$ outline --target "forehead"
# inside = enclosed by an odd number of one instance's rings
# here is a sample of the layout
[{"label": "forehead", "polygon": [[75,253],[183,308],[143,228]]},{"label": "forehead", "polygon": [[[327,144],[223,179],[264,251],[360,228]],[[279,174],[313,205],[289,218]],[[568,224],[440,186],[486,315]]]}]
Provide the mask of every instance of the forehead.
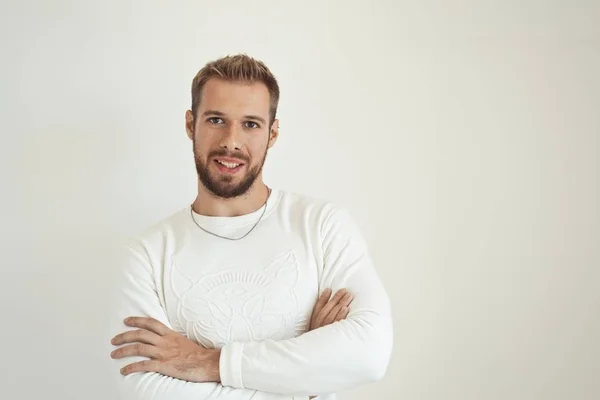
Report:
[{"label": "forehead", "polygon": [[227,81],[216,78],[211,78],[206,83],[203,88],[198,111],[211,110],[219,111],[231,115],[245,115],[249,114],[262,116],[266,119],[269,113],[269,107],[270,97],[268,89],[264,83],[260,82],[248,83]]}]

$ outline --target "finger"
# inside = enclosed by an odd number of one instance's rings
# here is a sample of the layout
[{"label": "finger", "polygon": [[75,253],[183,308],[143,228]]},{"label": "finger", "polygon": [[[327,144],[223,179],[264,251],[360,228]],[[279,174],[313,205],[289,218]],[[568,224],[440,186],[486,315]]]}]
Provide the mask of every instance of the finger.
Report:
[{"label": "finger", "polygon": [[353,297],[351,293],[347,292],[337,305],[330,311],[323,321],[323,326],[330,324],[338,320],[338,316],[343,308],[348,308],[352,301]]},{"label": "finger", "polygon": [[157,347],[139,343],[135,343],[137,344],[128,345],[117,349],[111,352],[111,358],[116,359],[127,357],[139,356],[154,359],[159,358],[160,353]]},{"label": "finger", "polygon": [[348,294],[348,290],[344,288],[343,288],[339,290],[338,290],[331,300],[328,302],[333,303],[338,303]]},{"label": "finger", "polygon": [[154,345],[158,345],[161,337],[155,333],[142,329],[125,332],[115,336],[110,342],[114,345],[121,345],[121,344],[138,342],[143,343]]},{"label": "finger", "polygon": [[314,325],[315,320],[318,315],[330,298],[332,290],[330,288],[326,288],[320,296],[315,305],[311,316],[311,327],[315,326]]},{"label": "finger", "polygon": [[344,319],[348,316],[349,312],[349,308],[346,306],[342,306],[335,319],[334,322],[337,322]]},{"label": "finger", "polygon": [[352,302],[354,298],[352,294],[349,292],[347,292],[345,296],[340,300],[339,304],[343,306],[349,306],[351,302]]},{"label": "finger", "polygon": [[[346,306],[350,304],[353,298],[352,294],[347,291],[346,289],[342,289],[332,298],[328,305],[332,307],[326,315],[323,313],[327,312],[327,308],[323,308],[322,312],[324,316],[319,326],[324,326],[330,324],[334,322],[337,315],[342,306]],[[341,296],[339,295],[343,295],[340,300],[336,302],[336,296]]]},{"label": "finger", "polygon": [[339,302],[344,296],[348,291],[345,289],[340,289],[323,308],[317,316],[315,320],[315,326],[323,326],[323,322],[326,317],[329,313]]},{"label": "finger", "polygon": [[333,291],[329,288],[326,288],[320,296],[315,306],[315,309],[318,308],[322,309],[329,300]]},{"label": "finger", "polygon": [[325,326],[330,324],[334,322],[336,318],[343,306],[340,304],[338,304],[330,311],[328,315],[324,318],[321,326]]},{"label": "finger", "polygon": [[161,336],[168,334],[171,330],[161,322],[153,318],[147,317],[130,317],[124,320],[125,325],[132,327],[135,327],[145,329],[155,333]]},{"label": "finger", "polygon": [[132,373],[141,372],[160,372],[160,366],[159,362],[152,360],[146,360],[127,365],[120,370],[121,374],[128,375]]}]

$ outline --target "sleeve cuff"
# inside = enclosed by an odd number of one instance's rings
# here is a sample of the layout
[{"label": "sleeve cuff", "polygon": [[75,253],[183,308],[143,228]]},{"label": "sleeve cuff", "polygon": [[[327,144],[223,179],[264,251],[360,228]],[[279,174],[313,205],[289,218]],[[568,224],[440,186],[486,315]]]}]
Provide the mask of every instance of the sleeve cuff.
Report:
[{"label": "sleeve cuff", "polygon": [[238,389],[244,389],[242,377],[242,362],[243,342],[234,342],[226,345],[221,349],[219,364],[219,370],[221,382],[222,385]]}]

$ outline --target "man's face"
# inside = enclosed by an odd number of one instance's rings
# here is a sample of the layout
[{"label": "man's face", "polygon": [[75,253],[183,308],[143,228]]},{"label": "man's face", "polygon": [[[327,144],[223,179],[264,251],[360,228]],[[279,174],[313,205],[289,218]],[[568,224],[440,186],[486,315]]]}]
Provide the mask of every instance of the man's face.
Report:
[{"label": "man's face", "polygon": [[266,86],[261,83],[248,84],[211,78],[204,86],[198,110],[194,121],[190,110],[186,114],[186,128],[189,136],[193,141],[194,156],[199,179],[208,190],[219,197],[230,198],[243,195],[261,174],[268,148],[273,145],[277,136],[278,120],[270,128],[269,121],[270,96]]}]

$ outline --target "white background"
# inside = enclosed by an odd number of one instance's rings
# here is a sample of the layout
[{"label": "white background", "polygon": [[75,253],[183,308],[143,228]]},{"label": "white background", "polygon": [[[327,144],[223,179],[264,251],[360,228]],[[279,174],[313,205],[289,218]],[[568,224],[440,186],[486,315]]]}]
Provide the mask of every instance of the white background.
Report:
[{"label": "white background", "polygon": [[340,399],[466,400],[497,399],[590,400],[600,398],[600,36],[600,4],[596,1],[256,1],[35,1],[2,1],[0,20],[2,43],[0,111],[1,122],[2,220],[0,397],[8,399],[113,399],[107,376],[106,286],[111,267],[101,259],[113,241],[137,231],[193,201],[196,185],[191,146],[184,129],[184,111],[190,106],[190,81],[204,63],[227,54],[245,52],[266,62],[281,82],[281,137],[267,160],[266,179],[270,185],[344,203],[355,214],[370,244],[378,268],[393,301],[395,329],[394,358],[384,381],[341,394]]}]

